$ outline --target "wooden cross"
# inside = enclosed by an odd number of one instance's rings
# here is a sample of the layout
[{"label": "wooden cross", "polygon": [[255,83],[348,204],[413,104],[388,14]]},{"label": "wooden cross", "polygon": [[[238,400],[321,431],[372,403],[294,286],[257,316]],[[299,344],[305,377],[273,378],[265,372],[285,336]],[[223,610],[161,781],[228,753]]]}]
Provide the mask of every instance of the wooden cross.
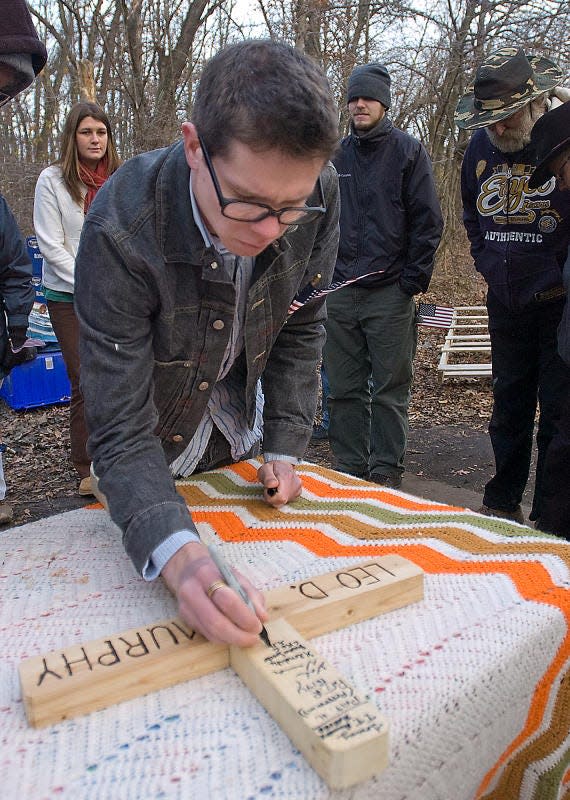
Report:
[{"label": "wooden cross", "polygon": [[305,640],[374,617],[423,598],[423,571],[398,555],[389,555],[337,570],[268,592],[266,598],[270,619],[266,626],[272,647],[262,644],[246,649],[211,643],[175,618],[28,659],[19,664],[20,681],[28,722],[35,727],[44,726],[232,666],[330,788],[347,788],[383,770],[388,762],[388,725],[375,706],[354,690],[335,668],[326,662]]}]

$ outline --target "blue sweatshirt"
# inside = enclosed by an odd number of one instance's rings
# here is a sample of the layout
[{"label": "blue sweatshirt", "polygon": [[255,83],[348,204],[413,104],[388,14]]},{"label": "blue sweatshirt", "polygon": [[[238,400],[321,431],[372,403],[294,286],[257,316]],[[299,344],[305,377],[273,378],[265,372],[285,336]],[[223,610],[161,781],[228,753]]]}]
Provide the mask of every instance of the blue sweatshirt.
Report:
[{"label": "blue sweatshirt", "polygon": [[537,300],[546,299],[551,292],[562,286],[562,271],[570,239],[570,193],[557,191],[554,178],[533,191],[528,188],[528,181],[538,160],[532,144],[517,153],[503,153],[493,146],[484,128],[475,132],[467,147],[462,168],[462,180],[463,218],[476,268],[483,276],[489,287],[500,301],[512,311],[518,312]]}]

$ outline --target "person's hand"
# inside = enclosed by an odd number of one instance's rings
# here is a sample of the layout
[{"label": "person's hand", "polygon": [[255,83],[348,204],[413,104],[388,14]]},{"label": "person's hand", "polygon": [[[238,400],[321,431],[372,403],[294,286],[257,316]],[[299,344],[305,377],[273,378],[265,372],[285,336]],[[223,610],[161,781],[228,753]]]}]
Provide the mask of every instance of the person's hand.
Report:
[{"label": "person's hand", "polygon": [[264,498],[267,503],[275,507],[279,507],[299,497],[302,490],[302,484],[300,479],[291,463],[283,461],[270,461],[263,464],[258,470],[258,478],[264,489]]},{"label": "person's hand", "polygon": [[5,349],[4,356],[0,365],[0,370],[3,376],[7,375],[14,367],[26,362],[34,359],[37,354],[37,350],[35,346],[25,346],[26,340],[26,329],[23,329],[23,339],[18,333],[20,329],[14,329],[11,334],[11,337]]},{"label": "person's hand", "polygon": [[13,353],[17,353],[21,350],[25,343],[27,339],[27,327],[11,327],[10,332],[10,338],[11,348]]},{"label": "person's hand", "polygon": [[179,613],[186,624],[212,642],[220,642],[245,647],[253,646],[260,641],[259,636],[263,623],[268,619],[262,594],[243,576],[235,569],[234,573],[255,607],[255,613],[250,609],[234,590],[225,584],[218,588],[208,597],[207,592],[210,587],[217,582],[223,583],[223,579],[204,545],[198,542],[192,542],[183,546],[171,557],[162,570],[162,575],[170,589],[177,598]]}]

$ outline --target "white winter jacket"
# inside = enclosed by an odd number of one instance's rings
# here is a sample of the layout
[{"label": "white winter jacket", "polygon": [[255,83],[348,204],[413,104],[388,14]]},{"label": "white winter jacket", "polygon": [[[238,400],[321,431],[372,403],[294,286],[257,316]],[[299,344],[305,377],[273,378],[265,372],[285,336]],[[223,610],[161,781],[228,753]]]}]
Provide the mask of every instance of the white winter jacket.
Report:
[{"label": "white winter jacket", "polygon": [[75,257],[77,253],[84,217],[83,205],[74,201],[65,185],[60,166],[52,165],[42,171],[36,185],[34,201],[34,229],[38,244],[43,257],[43,283],[46,287],[55,291],[74,293]]}]

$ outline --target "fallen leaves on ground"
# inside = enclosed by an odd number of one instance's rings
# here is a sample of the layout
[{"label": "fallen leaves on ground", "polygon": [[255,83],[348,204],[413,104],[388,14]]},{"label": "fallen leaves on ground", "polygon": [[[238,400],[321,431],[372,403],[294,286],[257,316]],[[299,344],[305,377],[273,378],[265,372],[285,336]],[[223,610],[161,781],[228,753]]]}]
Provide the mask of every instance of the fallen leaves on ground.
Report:
[{"label": "fallen leaves on ground", "polygon": [[[78,479],[69,460],[68,406],[52,406],[24,411],[13,411],[0,400],[0,422],[1,440],[8,446],[4,456],[4,467],[8,490],[6,499],[15,509],[15,525],[62,511],[83,506],[93,500],[81,498],[77,495]],[[442,425],[455,427],[458,438],[467,430],[486,430],[492,406],[491,385],[489,379],[453,379],[440,383],[437,367],[440,347],[445,337],[445,331],[420,329],[412,395],[409,416],[411,428],[432,428]],[[416,473],[429,478],[434,454],[428,449],[415,452]],[[326,441],[320,447],[312,442],[307,456],[318,463],[331,466],[330,450]],[[456,472],[467,477],[470,471],[464,468]]]}]

